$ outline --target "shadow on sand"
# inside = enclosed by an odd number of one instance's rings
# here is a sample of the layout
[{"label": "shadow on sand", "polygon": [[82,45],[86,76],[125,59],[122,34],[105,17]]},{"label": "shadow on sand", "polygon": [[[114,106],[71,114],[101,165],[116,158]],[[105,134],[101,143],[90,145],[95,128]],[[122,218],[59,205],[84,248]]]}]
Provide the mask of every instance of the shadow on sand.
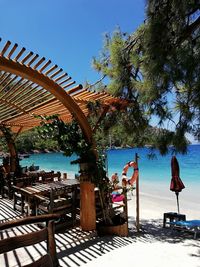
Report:
[{"label": "shadow on sand", "polygon": [[[132,244],[136,244],[137,242],[150,243],[157,242],[157,241],[165,243],[180,243],[184,246],[193,247],[195,248],[195,253],[189,255],[192,257],[200,257],[200,243],[198,235],[196,241],[191,233],[177,231],[170,228],[162,228],[162,220],[141,220],[141,230],[138,234],[136,230],[134,217],[129,217],[129,237],[109,236],[100,237],[96,235],[96,232],[84,232],[78,226],[56,234],[57,253],[60,265],[69,267],[76,266],[82,266],[97,259],[110,252]],[[44,243],[38,244],[40,245],[23,248],[23,251],[18,252],[18,250],[14,251],[12,255],[2,254],[0,258],[0,266],[5,267],[22,266],[26,262],[33,262],[37,257],[42,255],[46,247]],[[2,222],[11,218],[21,217],[19,213],[13,211],[11,201],[0,199],[0,217]],[[1,233],[0,231],[0,237],[4,238],[5,235],[10,236],[16,235],[16,234],[29,232],[34,230],[36,226],[31,225],[27,227],[19,227],[11,232]]]},{"label": "shadow on sand", "polygon": [[[165,243],[181,243],[186,246],[190,246],[195,247],[197,252],[189,256],[196,257],[200,257],[200,245],[199,241],[194,239],[191,233],[182,232],[162,227],[162,220],[141,220],[141,230],[138,234],[133,222],[135,221],[134,218],[130,218],[130,224],[129,233],[129,237],[109,236],[99,237],[92,234],[85,239],[81,237],[81,234],[78,239],[76,235],[80,229],[74,229],[70,230],[66,233],[61,234],[64,241],[66,236],[71,237],[71,241],[70,244],[66,245],[66,240],[64,246],[60,248],[60,252],[58,252],[58,256],[60,261],[61,266],[81,266],[87,263],[112,251],[129,245],[138,242],[151,243],[159,241]],[[74,233],[74,240],[71,234],[72,230]]]}]

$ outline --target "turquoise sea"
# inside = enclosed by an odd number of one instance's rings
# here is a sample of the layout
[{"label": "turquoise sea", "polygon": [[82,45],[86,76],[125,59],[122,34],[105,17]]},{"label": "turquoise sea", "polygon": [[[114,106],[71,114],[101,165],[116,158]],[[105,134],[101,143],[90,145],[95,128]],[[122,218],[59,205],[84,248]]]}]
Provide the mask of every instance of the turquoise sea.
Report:
[{"label": "turquoise sea", "polygon": [[[141,216],[147,216],[145,215],[161,218],[162,214],[167,211],[172,211],[177,212],[177,207],[176,198],[174,192],[170,191],[171,171],[171,154],[162,157],[156,150],[156,158],[152,160],[148,159],[149,149],[147,148],[134,148],[132,149],[113,149],[107,151],[108,176],[111,177],[112,173],[117,172],[121,178],[121,176],[124,165],[128,162],[135,159],[135,153],[137,153],[139,157],[139,182],[140,200]],[[194,219],[194,218],[199,219],[200,203],[200,197],[199,193],[200,183],[200,145],[190,145],[186,155],[176,155],[180,168],[180,176],[186,188],[179,194],[179,200],[181,213],[187,214],[187,218]],[[33,154],[28,158],[26,158],[20,161],[21,166],[39,165],[41,170],[51,170],[65,172],[67,173],[69,178],[74,178],[76,173],[79,171],[78,165],[71,165],[70,162],[78,157],[74,156],[70,158],[65,157],[62,153],[45,153],[43,154]],[[135,213],[135,193],[133,192],[132,196],[128,195],[130,202],[130,208],[134,215]],[[128,179],[132,174],[133,170],[129,170],[128,175]]]},{"label": "turquoise sea", "polygon": [[[169,183],[171,176],[170,161],[171,163],[171,153],[165,156],[161,156],[158,151],[155,151],[156,157],[157,158],[151,159],[148,158],[149,150],[148,148],[135,148],[131,149],[112,149],[107,151],[108,176],[111,177],[112,173],[116,172],[121,176],[122,171],[125,164],[130,161],[135,159],[135,153],[137,153],[139,157],[140,180],[153,183],[158,182],[161,184],[164,183]],[[33,154],[28,158],[26,158],[20,161],[21,166],[39,165],[41,169],[58,171],[65,172],[73,174],[78,173],[78,165],[71,165],[69,161],[76,159],[75,155],[70,158],[66,157],[61,153],[45,153],[41,154]],[[176,156],[179,162],[180,170],[180,176],[185,184],[189,183],[195,185],[200,185],[200,145],[190,145],[188,149],[188,153],[185,155],[178,154]],[[128,177],[132,175],[132,170],[129,170]]]}]

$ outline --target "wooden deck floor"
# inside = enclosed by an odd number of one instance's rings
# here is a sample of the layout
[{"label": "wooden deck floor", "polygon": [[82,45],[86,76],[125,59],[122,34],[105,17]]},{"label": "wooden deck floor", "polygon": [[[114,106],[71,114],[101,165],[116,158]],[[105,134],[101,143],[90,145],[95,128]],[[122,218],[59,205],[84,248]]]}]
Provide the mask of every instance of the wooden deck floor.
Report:
[{"label": "wooden deck floor", "polygon": [[[97,236],[95,231],[87,232],[82,231],[79,227],[75,227],[62,232],[55,234],[56,241],[57,253],[60,265],[64,267],[83,266],[89,262],[93,260],[114,249],[130,244],[131,240],[129,238],[111,237],[106,237],[102,238]],[[23,248],[4,254],[0,254],[0,267],[11,267],[22,266],[35,260],[42,255],[45,254],[46,245],[43,241],[42,243],[32,246]],[[13,210],[13,204],[12,200],[4,199],[0,199],[0,221],[6,221],[22,217],[21,216],[20,212]],[[29,225],[27,226],[19,227],[5,231],[0,232],[0,238],[21,234],[33,231],[37,229],[37,225]]]}]

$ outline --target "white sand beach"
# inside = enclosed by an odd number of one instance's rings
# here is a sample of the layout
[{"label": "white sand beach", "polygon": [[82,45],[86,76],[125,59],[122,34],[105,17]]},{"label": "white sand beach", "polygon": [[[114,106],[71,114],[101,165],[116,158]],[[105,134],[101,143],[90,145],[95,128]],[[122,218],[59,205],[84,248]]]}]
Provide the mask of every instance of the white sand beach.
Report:
[{"label": "white sand beach", "polygon": [[[169,191],[165,196],[160,191],[160,195],[147,186],[144,191],[140,191],[140,220],[141,232],[137,233],[135,226],[135,192],[131,199],[128,200],[129,222],[129,228],[130,236],[127,238],[122,238],[121,240],[129,240],[130,244],[125,245],[113,250],[86,264],[83,266],[111,266],[115,267],[128,266],[169,267],[169,266],[180,267],[195,267],[200,266],[200,235],[195,240],[192,234],[181,232],[167,228],[163,228],[163,212],[177,212],[176,205],[176,201],[174,193]],[[199,211],[200,209],[200,202],[196,203],[194,197],[192,200],[191,196],[187,196],[183,197],[180,192],[181,211],[186,215],[186,219],[200,219]],[[113,243],[120,242],[118,237],[118,239],[112,239]]]}]

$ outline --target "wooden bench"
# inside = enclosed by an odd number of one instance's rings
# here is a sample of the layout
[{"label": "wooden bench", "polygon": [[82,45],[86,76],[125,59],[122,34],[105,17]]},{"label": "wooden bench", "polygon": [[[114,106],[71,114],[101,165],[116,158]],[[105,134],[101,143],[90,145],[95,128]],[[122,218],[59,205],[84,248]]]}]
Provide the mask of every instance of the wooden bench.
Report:
[{"label": "wooden bench", "polygon": [[46,222],[46,226],[43,228],[33,232],[6,238],[1,240],[0,241],[0,253],[6,253],[17,249],[23,247],[31,246],[46,240],[47,242],[47,251],[46,255],[42,255],[40,258],[35,261],[23,266],[26,267],[40,267],[38,266],[47,267],[58,267],[59,263],[57,258],[55,238],[54,237],[54,220],[59,219],[59,215],[55,214],[49,215],[44,215],[24,218],[3,223],[0,224],[0,231],[2,232],[8,229],[16,227],[23,226],[30,224],[37,223]]}]

